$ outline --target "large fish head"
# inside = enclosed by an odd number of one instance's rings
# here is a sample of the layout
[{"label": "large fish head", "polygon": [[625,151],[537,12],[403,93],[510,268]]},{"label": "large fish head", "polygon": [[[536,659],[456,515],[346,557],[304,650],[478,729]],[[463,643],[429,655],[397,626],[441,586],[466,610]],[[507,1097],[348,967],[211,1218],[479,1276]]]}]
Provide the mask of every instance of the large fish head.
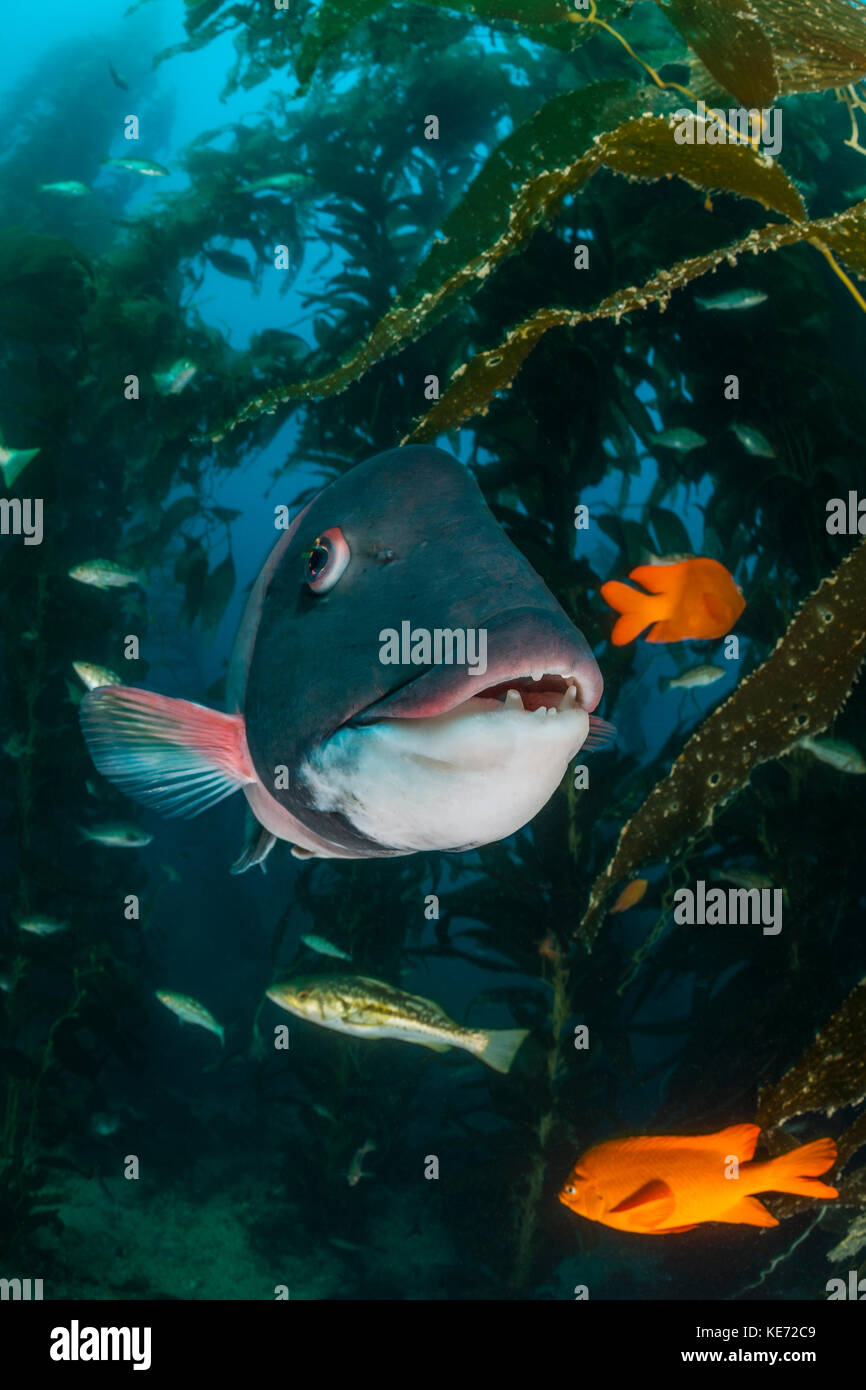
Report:
[{"label": "large fish head", "polygon": [[248,746],[260,783],[247,793],[253,812],[270,831],[318,854],[350,857],[469,848],[503,838],[529,821],[550,797],[588,734],[589,716],[601,697],[603,680],[588,643],[492,516],[472,475],[450,455],[432,447],[407,447],[378,455],[329,485],[309,504],[275,548],[250,598],[230,682],[236,706],[244,712]]}]

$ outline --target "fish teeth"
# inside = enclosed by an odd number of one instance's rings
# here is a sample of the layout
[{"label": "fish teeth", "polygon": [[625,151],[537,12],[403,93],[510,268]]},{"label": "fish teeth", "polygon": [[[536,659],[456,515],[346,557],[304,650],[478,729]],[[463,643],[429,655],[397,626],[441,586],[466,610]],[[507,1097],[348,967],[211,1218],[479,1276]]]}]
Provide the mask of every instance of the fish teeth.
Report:
[{"label": "fish teeth", "polygon": [[548,715],[556,716],[557,711],[557,706],[549,706],[547,710]]},{"label": "fish teeth", "polygon": [[513,689],[509,689],[506,694],[504,704],[506,709],[523,710],[523,702],[519,692]]},{"label": "fish teeth", "polygon": [[541,715],[543,718],[546,714],[546,708],[544,705],[540,705],[532,712],[536,716]]},{"label": "fish teeth", "polygon": [[577,702],[577,694],[576,687],[570,683],[567,687],[557,707],[561,710],[568,710],[576,708]]},{"label": "fish teeth", "polygon": [[539,682],[543,679],[544,671],[540,667],[539,669],[530,671],[530,678],[535,682]]}]

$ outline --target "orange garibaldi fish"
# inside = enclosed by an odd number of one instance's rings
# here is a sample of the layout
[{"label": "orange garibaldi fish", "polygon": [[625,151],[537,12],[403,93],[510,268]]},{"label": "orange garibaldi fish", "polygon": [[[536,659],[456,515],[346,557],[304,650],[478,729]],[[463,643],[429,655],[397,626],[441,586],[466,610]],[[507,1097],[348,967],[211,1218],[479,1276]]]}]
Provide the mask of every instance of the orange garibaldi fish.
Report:
[{"label": "orange garibaldi fish", "polygon": [[651,592],[645,593],[619,581],[610,581],[601,586],[601,593],[606,602],[620,614],[612,633],[613,645],[623,645],[635,639],[648,625],[653,624],[646,640],[650,642],[672,642],[690,639],[714,639],[726,634],[744,611],[745,603],[741,591],[726,568],[717,561],[706,557],[692,557],[675,563],[642,565],[631,571],[629,578]]},{"label": "orange garibaldi fish", "polygon": [[[815,1180],[832,1166],[838,1154],[833,1139],[821,1139],[764,1162],[751,1162],[760,1129],[754,1124],[739,1124],[709,1135],[644,1137],[608,1141],[591,1149],[577,1162],[559,1196],[561,1202],[584,1217],[621,1230],[646,1234],[666,1234],[689,1230],[706,1221],[773,1227],[779,1222],[753,1194],[774,1191],[818,1198],[836,1198],[837,1189]],[[725,1176],[735,1170],[731,1158],[738,1159],[739,1177]]]}]

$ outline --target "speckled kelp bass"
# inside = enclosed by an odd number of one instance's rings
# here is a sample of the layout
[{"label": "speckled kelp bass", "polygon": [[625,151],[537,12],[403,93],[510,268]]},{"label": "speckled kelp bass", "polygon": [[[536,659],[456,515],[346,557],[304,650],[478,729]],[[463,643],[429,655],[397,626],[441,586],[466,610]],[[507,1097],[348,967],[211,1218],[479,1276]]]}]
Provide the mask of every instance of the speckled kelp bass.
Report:
[{"label": "speckled kelp bass", "polygon": [[[532,818],[554,793],[569,761],[586,741],[603,680],[587,642],[492,517],[471,474],[452,457],[434,448],[412,447],[379,454],[327,487],[299,514],[274,548],[250,595],[233,654],[228,681],[228,714],[119,685],[95,689],[81,703],[82,726],[96,766],[123,790],[168,815],[193,816],[242,787],[254,818],[236,873],[265,858],[277,838],[291,841],[301,855],[354,858],[473,847],[505,837]],[[384,632],[408,628],[412,633],[485,634],[485,662],[455,664],[453,646],[439,659],[402,651],[398,664],[382,662]]]}]

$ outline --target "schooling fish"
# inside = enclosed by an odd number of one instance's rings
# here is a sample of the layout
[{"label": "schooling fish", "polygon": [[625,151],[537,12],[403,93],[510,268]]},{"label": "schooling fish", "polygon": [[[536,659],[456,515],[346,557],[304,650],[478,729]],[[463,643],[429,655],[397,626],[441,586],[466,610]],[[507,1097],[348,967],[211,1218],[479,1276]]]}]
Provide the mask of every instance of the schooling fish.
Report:
[{"label": "schooling fish", "polygon": [[40,191],[58,196],[72,198],[84,196],[91,192],[90,188],[82,182],[71,180],[60,182],[40,185]]},{"label": "schooling fish", "polygon": [[716,882],[730,882],[741,888],[750,889],[764,889],[773,887],[773,881],[767,876],[755,870],[731,868],[712,871],[710,878]]},{"label": "schooling fish", "polygon": [[362,976],[342,975],[296,976],[273,985],[267,992],[267,997],[284,1009],[309,1021],[345,1034],[366,1039],[388,1038],[421,1045],[441,1052],[453,1047],[465,1050],[498,1072],[507,1073],[528,1030],[485,1030],[464,1028],[453,1021],[437,1003],[408,993],[384,982]]},{"label": "schooling fish", "polygon": [[660,683],[662,690],[677,689],[690,689],[703,687],[714,683],[723,677],[726,673],[722,668],[712,665],[700,665],[684,672],[676,677],[664,678]]},{"label": "schooling fish", "polygon": [[153,378],[159,392],[164,395],[179,395],[195,376],[198,370],[197,365],[191,360],[187,358],[181,358],[176,361],[165,371],[153,373]]},{"label": "schooling fish", "polygon": [[17,919],[19,929],[30,934],[41,936],[50,936],[68,929],[69,922],[42,915],[31,915]]},{"label": "schooling fish", "polygon": [[[194,816],[241,788],[255,820],[235,873],[261,862],[278,838],[292,842],[299,857],[369,858],[438,849],[457,851],[503,839],[532,819],[553,794],[580,747],[598,747],[610,727],[589,714],[601,699],[603,680],[587,641],[492,517],[469,470],[442,450],[416,445],[378,455],[335,481],[303,508],[275,546],[250,594],[229,668],[226,714],[126,686],[93,690],[80,705],[83,731],[97,768],[122,789],[167,815]],[[441,635],[439,658],[429,638]]]},{"label": "schooling fish", "polygon": [[121,78],[114,68],[110,61],[108,61],[108,67],[114,84],[121,90],[128,91],[129,89],[127,82]]},{"label": "schooling fish", "polygon": [[[96,842],[108,847],[127,848],[141,848],[152,842],[153,835],[133,824],[111,822],[87,827],[77,827],[83,839]],[[100,687],[100,689],[107,689],[116,687]]]},{"label": "schooling fish", "polygon": [[559,1196],[562,1203],[585,1218],[625,1231],[654,1235],[688,1231],[707,1221],[773,1227],[780,1223],[753,1194],[772,1191],[826,1199],[838,1197],[837,1189],[815,1180],[832,1166],[838,1156],[834,1141],[826,1137],[765,1162],[751,1162],[760,1129],[755,1125],[742,1123],[710,1135],[646,1137],[609,1141],[591,1149],[577,1162]]},{"label": "schooling fish", "polygon": [[731,426],[732,431],[743,446],[747,453],[756,457],[773,458],[777,456],[773,447],[763,434],[756,427],[736,423]]},{"label": "schooling fish", "polygon": [[298,194],[303,191],[308,191],[315,186],[315,182],[310,176],[289,172],[272,176],[264,177],[251,183],[241,185],[237,191],[244,193],[252,193],[269,190]]},{"label": "schooling fish", "polygon": [[138,174],[147,177],[168,176],[170,172],[167,168],[157,162],[138,158],[112,158],[104,161],[107,165],[124,171]]},{"label": "schooling fish", "polygon": [[325,938],[315,934],[306,934],[301,937],[301,941],[311,950],[323,955],[348,961],[352,959],[352,956]]},{"label": "schooling fish", "polygon": [[665,430],[649,436],[650,442],[677,452],[687,453],[704,446],[707,442],[704,436],[686,427],[679,427]]},{"label": "schooling fish", "polygon": [[814,757],[841,772],[858,775],[866,774],[866,762],[858,749],[851,744],[841,740],[806,736],[798,741],[798,746],[804,749]]},{"label": "schooling fish", "polygon": [[602,598],[621,615],[614,628],[611,639],[614,645],[623,645],[636,638],[647,626],[653,624],[645,640],[652,642],[671,642],[692,639],[713,639],[725,635],[744,611],[745,603],[740,590],[727,569],[717,561],[706,557],[698,557],[675,564],[638,566],[628,576],[649,591],[649,595],[618,581],[606,582],[601,588]]},{"label": "schooling fish", "polygon": [[192,997],[170,991],[156,991],[156,998],[170,1010],[183,1022],[196,1024],[217,1035],[224,1046],[224,1029],[207,1009]]},{"label": "schooling fish", "polygon": [[97,559],[76,565],[68,571],[68,575],[76,581],[101,589],[143,584],[143,576],[139,573],[109,561]]},{"label": "schooling fish", "polygon": [[3,480],[7,488],[12,485],[32,460],[40,452],[39,448],[31,449],[13,449],[7,448],[0,443],[0,470],[2,470]]},{"label": "schooling fish", "polygon": [[734,290],[710,299],[705,299],[696,296],[696,302],[701,309],[707,311],[744,310],[760,305],[768,299],[768,295],[763,291],[744,289]]}]

